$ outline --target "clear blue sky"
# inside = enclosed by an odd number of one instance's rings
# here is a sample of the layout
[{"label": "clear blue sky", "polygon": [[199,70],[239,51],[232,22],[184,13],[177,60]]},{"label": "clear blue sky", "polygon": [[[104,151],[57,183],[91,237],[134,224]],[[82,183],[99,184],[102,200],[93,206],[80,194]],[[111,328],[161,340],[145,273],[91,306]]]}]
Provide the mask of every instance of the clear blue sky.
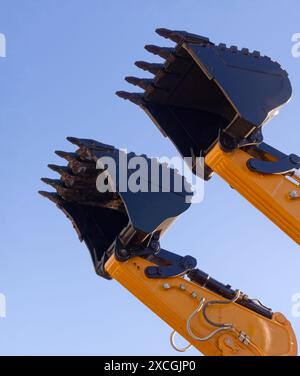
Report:
[{"label": "clear blue sky", "polygon": [[[7,297],[7,319],[0,319],[0,354],[22,354],[163,355],[174,354],[168,339],[170,328],[115,282],[110,282],[96,277],[87,249],[78,240],[70,224],[54,205],[36,194],[43,186],[40,176],[54,176],[47,168],[48,163],[59,163],[59,158],[53,153],[55,149],[74,150],[65,140],[66,135],[91,138],[141,153],[174,156],[176,151],[169,141],[163,137],[141,109],[113,95],[115,91],[129,88],[122,78],[127,75],[139,75],[133,61],[154,59],[142,48],[146,44],[169,45],[153,32],[156,27],[181,29],[207,36],[215,43],[223,42],[259,50],[279,61],[289,72],[294,91],[292,100],[264,130],[266,141],[286,152],[300,153],[299,130],[300,60],[291,56],[291,35],[299,31],[300,4],[299,0],[226,0],[157,0],[145,2],[134,0],[0,0],[0,32],[7,36],[7,58],[0,58],[0,145],[1,160],[0,211],[0,291]],[[300,261],[300,248],[216,175],[206,186],[204,202],[194,206],[177,221],[162,241],[164,248],[197,257],[199,267],[218,279],[261,299],[266,305],[282,312],[290,319],[300,340],[300,318],[293,318],[291,296],[300,291],[299,273]]]}]

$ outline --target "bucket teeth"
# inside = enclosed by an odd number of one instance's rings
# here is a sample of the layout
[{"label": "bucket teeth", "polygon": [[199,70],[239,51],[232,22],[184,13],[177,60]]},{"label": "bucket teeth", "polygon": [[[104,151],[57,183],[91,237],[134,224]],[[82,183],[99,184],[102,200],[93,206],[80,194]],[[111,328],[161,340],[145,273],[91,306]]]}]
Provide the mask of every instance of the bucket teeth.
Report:
[{"label": "bucket teeth", "polygon": [[92,175],[83,174],[81,175],[74,175],[72,171],[69,167],[59,166],[51,164],[48,167],[61,175],[61,179],[63,183],[64,183],[66,187],[76,187],[80,188],[80,187],[84,188],[88,185],[95,185],[96,174]]},{"label": "bucket teeth", "polygon": [[62,199],[61,198],[57,193],[44,191],[38,191],[39,194],[46,198],[47,198],[56,204],[60,204],[62,203]]},{"label": "bucket teeth", "polygon": [[95,163],[83,162],[76,160],[72,160],[74,161],[69,162],[69,166],[74,174],[77,175],[90,175],[94,176],[96,175],[98,171],[96,168],[96,167]]},{"label": "bucket teeth", "polygon": [[151,73],[155,75],[161,71],[163,70],[164,66],[163,64],[151,63],[150,63],[143,61],[136,61],[135,64],[137,67],[145,71],[149,71]]},{"label": "bucket teeth", "polygon": [[77,176],[71,175],[65,174],[67,175],[63,175],[61,178],[66,187],[71,188],[85,189],[87,187],[94,187],[96,184],[96,179],[95,177]]},{"label": "bucket teeth", "polygon": [[146,45],[145,48],[147,51],[155,55],[157,55],[165,59],[167,59],[175,53],[175,49],[174,48],[166,47],[162,47],[154,45]]},{"label": "bucket teeth", "polygon": [[126,100],[130,98],[131,93],[124,91],[117,91],[116,94],[118,96],[121,98]]},{"label": "bucket teeth", "polygon": [[80,189],[73,187],[75,188],[62,188],[57,192],[67,200],[74,201],[82,202],[91,201],[95,201],[99,200],[99,193],[96,189],[96,187],[94,188],[87,187],[84,189]]},{"label": "bucket teeth", "polygon": [[97,196],[96,198],[95,195],[91,195],[88,193],[84,193],[80,191],[76,190],[70,189],[65,188],[65,189],[62,188],[58,190],[58,194],[66,201],[71,202],[83,203],[87,201],[88,200],[97,200]]},{"label": "bucket teeth", "polygon": [[138,105],[140,105],[144,103],[144,97],[142,93],[131,93],[124,91],[118,91],[117,90],[116,95],[126,100],[129,100],[134,103]]},{"label": "bucket teeth", "polygon": [[48,164],[48,167],[52,170],[60,174],[61,175],[66,174],[70,174],[72,173],[70,168],[69,168],[65,166],[60,166],[53,164]]},{"label": "bucket teeth", "polygon": [[51,186],[56,189],[62,188],[66,187],[65,186],[62,181],[57,179],[41,178],[41,181]]},{"label": "bucket teeth", "polygon": [[156,28],[156,33],[165,38],[167,38],[175,42],[175,43],[179,43],[183,41],[194,42],[201,42],[208,43],[210,42],[208,38],[198,35],[186,32],[185,31],[171,30],[163,28],[158,28],[157,30]]},{"label": "bucket teeth", "polygon": [[150,86],[153,85],[154,81],[153,79],[143,79],[135,77],[129,76],[131,77],[125,77],[125,80],[129,83],[139,87],[145,90]]},{"label": "bucket teeth", "polygon": [[83,144],[82,139],[81,139],[74,137],[66,137],[67,140],[71,143],[79,147],[83,146]]},{"label": "bucket teeth", "polygon": [[174,31],[164,28],[158,28],[155,30],[157,34],[165,38],[170,39],[175,42],[178,43],[181,39],[181,37],[180,36],[178,41],[178,32],[176,33],[174,33]]},{"label": "bucket teeth", "polygon": [[95,162],[94,161],[93,158],[93,154],[91,150],[92,149],[87,148],[83,146],[81,146],[77,151],[76,149],[76,154],[77,154],[80,160],[89,161],[91,163]]},{"label": "bucket teeth", "polygon": [[140,93],[132,93],[129,99],[132,102],[138,105],[143,104],[144,100],[144,95]]},{"label": "bucket teeth", "polygon": [[80,147],[85,147],[90,149],[105,150],[113,150],[114,148],[113,146],[101,143],[97,141],[90,139],[82,139],[74,137],[67,137],[66,139],[73,144]]},{"label": "bucket teeth", "polygon": [[[40,179],[45,183],[51,186],[57,190],[57,194],[58,198],[62,198],[66,201],[79,202],[84,202],[88,201],[98,200],[99,196],[99,192],[96,189],[96,187],[85,184],[85,187],[69,187],[65,186],[63,182],[58,180],[49,179],[45,178]],[[52,201],[57,197],[51,196],[47,198],[53,198]]]},{"label": "bucket teeth", "polygon": [[78,156],[78,153],[72,153],[61,151],[56,151],[55,153],[69,162],[68,167],[62,166],[58,166],[54,164],[49,164],[48,167],[61,175],[66,175],[64,174],[73,175],[71,174],[83,176],[81,175],[95,176],[100,172],[96,168],[96,163],[89,161],[80,159],[83,155]]},{"label": "bucket teeth", "polygon": [[70,162],[70,161],[77,160],[78,158],[77,154],[76,153],[60,151],[61,150],[56,150],[55,153],[56,154],[60,157]]}]

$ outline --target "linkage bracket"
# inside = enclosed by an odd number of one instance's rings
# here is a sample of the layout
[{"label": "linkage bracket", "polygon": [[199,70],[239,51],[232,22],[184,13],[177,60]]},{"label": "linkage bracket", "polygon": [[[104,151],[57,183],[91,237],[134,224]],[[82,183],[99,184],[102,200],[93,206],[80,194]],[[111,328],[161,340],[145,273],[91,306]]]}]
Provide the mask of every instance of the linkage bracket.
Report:
[{"label": "linkage bracket", "polygon": [[255,147],[260,151],[261,151],[275,157],[277,160],[273,162],[271,161],[267,161],[261,160],[254,158],[249,159],[247,165],[250,170],[258,173],[267,174],[283,174],[291,172],[300,168],[300,157],[294,154],[287,155],[281,152],[276,149],[265,143],[261,143]]}]

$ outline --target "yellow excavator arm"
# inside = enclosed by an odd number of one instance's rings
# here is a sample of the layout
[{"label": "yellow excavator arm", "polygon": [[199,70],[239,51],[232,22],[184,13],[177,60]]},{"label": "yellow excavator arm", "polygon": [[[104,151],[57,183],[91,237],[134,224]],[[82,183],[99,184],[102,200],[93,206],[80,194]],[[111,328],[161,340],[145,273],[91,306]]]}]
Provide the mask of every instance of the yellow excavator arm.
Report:
[{"label": "yellow excavator arm", "polygon": [[[178,351],[186,351],[191,345],[198,349],[202,354],[210,356],[242,356],[246,355],[259,356],[297,355],[297,343],[295,335],[289,321],[280,313],[273,313],[268,317],[247,308],[239,303],[245,295],[238,290],[232,300],[226,299],[202,286],[181,276],[164,279],[148,279],[144,272],[146,268],[152,265],[149,261],[136,257],[125,262],[118,262],[112,255],[105,266],[108,273],[155,313],[173,329],[170,340],[174,349]],[[188,341],[188,345],[184,348],[177,348],[175,337],[176,331]]]},{"label": "yellow excavator arm", "polygon": [[[276,174],[251,171],[249,168],[249,161],[262,161],[253,157],[258,149],[253,147],[247,151],[238,149],[228,152],[223,151],[218,143],[207,155],[205,159],[206,164],[215,172],[259,210],[263,213],[283,231],[293,239],[296,243],[300,244],[300,189],[299,185],[300,179],[294,171],[283,173],[285,174]],[[272,155],[264,154],[266,166],[270,163],[277,163],[272,161]]]},{"label": "yellow excavator arm", "polygon": [[[297,342],[292,327],[283,314],[274,312],[255,299],[218,281],[196,267],[196,260],[190,256],[180,256],[161,248],[160,241],[164,233],[178,216],[189,208],[193,194],[191,188],[177,171],[153,159],[121,151],[111,146],[93,140],[70,137],[69,141],[78,147],[75,153],[60,151],[55,152],[68,162],[67,166],[48,165],[60,175],[59,179],[42,178],[43,182],[55,188],[56,192],[39,192],[56,204],[70,219],[81,240],[87,245],[97,274],[103,278],[116,280],[173,328],[170,339],[174,350],[185,351],[192,345],[205,355],[297,355]],[[189,158],[189,165],[193,172],[208,180],[216,173],[300,245],[300,179],[297,172],[300,167],[300,158],[294,154],[286,155],[263,142],[262,128],[291,97],[291,85],[287,74],[278,63],[256,51],[213,43],[207,38],[182,31],[157,29],[158,34],[176,43],[175,47],[144,46],[148,51],[165,59],[163,64],[138,61],[136,66],[153,74],[155,78],[126,77],[128,82],[144,89],[142,93],[117,92],[117,95],[138,105],[148,114],[164,135],[170,139],[184,158]],[[188,340],[185,349],[176,346],[176,332]],[[147,171],[141,174],[139,169],[142,165]],[[128,185],[135,181],[134,189]],[[152,167],[157,172],[154,179]],[[163,179],[169,176],[169,184]]]},{"label": "yellow excavator arm", "polygon": [[[119,187],[117,182],[117,191],[101,193],[95,189],[97,176],[107,173],[107,169],[97,170],[96,165],[102,157],[106,158],[110,156],[118,165],[123,154],[111,146],[91,140],[68,138],[80,148],[74,153],[56,151],[59,156],[68,160],[68,167],[49,165],[50,168],[61,175],[60,180],[43,178],[42,180],[56,189],[56,193],[39,192],[56,204],[72,222],[81,240],[85,242],[90,251],[96,272],[102,277],[116,280],[155,313],[173,329],[170,339],[174,350],[185,351],[193,346],[206,355],[297,355],[297,341],[289,321],[280,313],[276,313],[262,304],[259,300],[248,297],[246,293],[219,282],[206,273],[196,268],[196,260],[190,256],[180,256],[160,248],[160,238],[176,217],[191,206],[185,200],[191,193],[188,188],[184,196],[173,191],[164,191],[163,187],[157,192],[134,193],[118,191]],[[245,169],[245,165],[250,156],[244,151],[225,153],[216,145],[208,155],[206,163],[259,208],[265,208],[263,197],[268,197],[273,206],[266,214],[278,224],[292,230],[293,226],[288,226],[295,214],[292,210],[298,201],[290,199],[288,194],[291,182],[281,175],[266,177]],[[291,206],[286,219],[277,217],[281,203],[286,208],[286,203]],[[178,348],[176,344],[176,332],[184,337],[188,343],[185,348]],[[161,170],[168,169],[173,177],[178,176],[178,172],[158,163]],[[271,181],[269,187],[262,182],[269,177]],[[136,154],[130,153],[127,158],[136,158]],[[272,192],[276,193],[277,201],[272,199]],[[133,170],[127,170],[128,175],[132,176]],[[147,158],[147,162],[152,165],[153,161]],[[228,174],[222,174],[225,168]]]}]

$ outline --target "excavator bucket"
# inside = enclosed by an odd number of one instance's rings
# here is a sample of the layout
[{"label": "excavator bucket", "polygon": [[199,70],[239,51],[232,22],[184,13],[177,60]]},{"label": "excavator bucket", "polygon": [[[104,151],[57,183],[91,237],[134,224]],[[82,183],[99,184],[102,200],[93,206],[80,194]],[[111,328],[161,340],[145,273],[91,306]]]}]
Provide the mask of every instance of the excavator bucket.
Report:
[{"label": "excavator bucket", "polygon": [[121,91],[115,93],[119,96],[141,106],[165,135],[171,139],[183,157],[196,157],[205,156],[216,142],[221,131],[225,133],[236,145],[247,137],[249,142],[255,142],[260,136],[261,126],[274,116],[279,108],[291,98],[291,85],[286,71],[276,62],[256,51],[250,52],[247,48],[239,49],[235,46],[228,47],[224,44],[215,45],[207,38],[182,31],[173,31],[161,28],[156,30],[159,35],[176,43],[174,48],[145,45],[146,50],[165,59],[164,63],[160,64],[137,61],[136,66],[155,75],[152,79],[146,79],[134,77],[125,77],[128,82],[145,90],[141,93],[132,93]]},{"label": "excavator bucket", "polygon": [[91,254],[96,271],[102,276],[107,277],[103,267],[110,254],[110,250],[116,238],[120,238],[123,245],[128,247],[147,246],[154,233],[157,241],[176,218],[190,206],[192,193],[191,188],[184,178],[174,169],[165,164],[161,164],[155,159],[149,159],[144,155],[138,156],[133,153],[128,154],[111,146],[92,140],[69,137],[69,141],[79,147],[75,153],[56,151],[57,155],[68,161],[68,166],[61,166],[50,164],[48,167],[60,175],[60,179],[41,178],[43,182],[55,188],[56,192],[50,192],[40,191],[39,193],[54,202],[66,215],[71,221],[79,236],[80,240],[85,242]]}]

